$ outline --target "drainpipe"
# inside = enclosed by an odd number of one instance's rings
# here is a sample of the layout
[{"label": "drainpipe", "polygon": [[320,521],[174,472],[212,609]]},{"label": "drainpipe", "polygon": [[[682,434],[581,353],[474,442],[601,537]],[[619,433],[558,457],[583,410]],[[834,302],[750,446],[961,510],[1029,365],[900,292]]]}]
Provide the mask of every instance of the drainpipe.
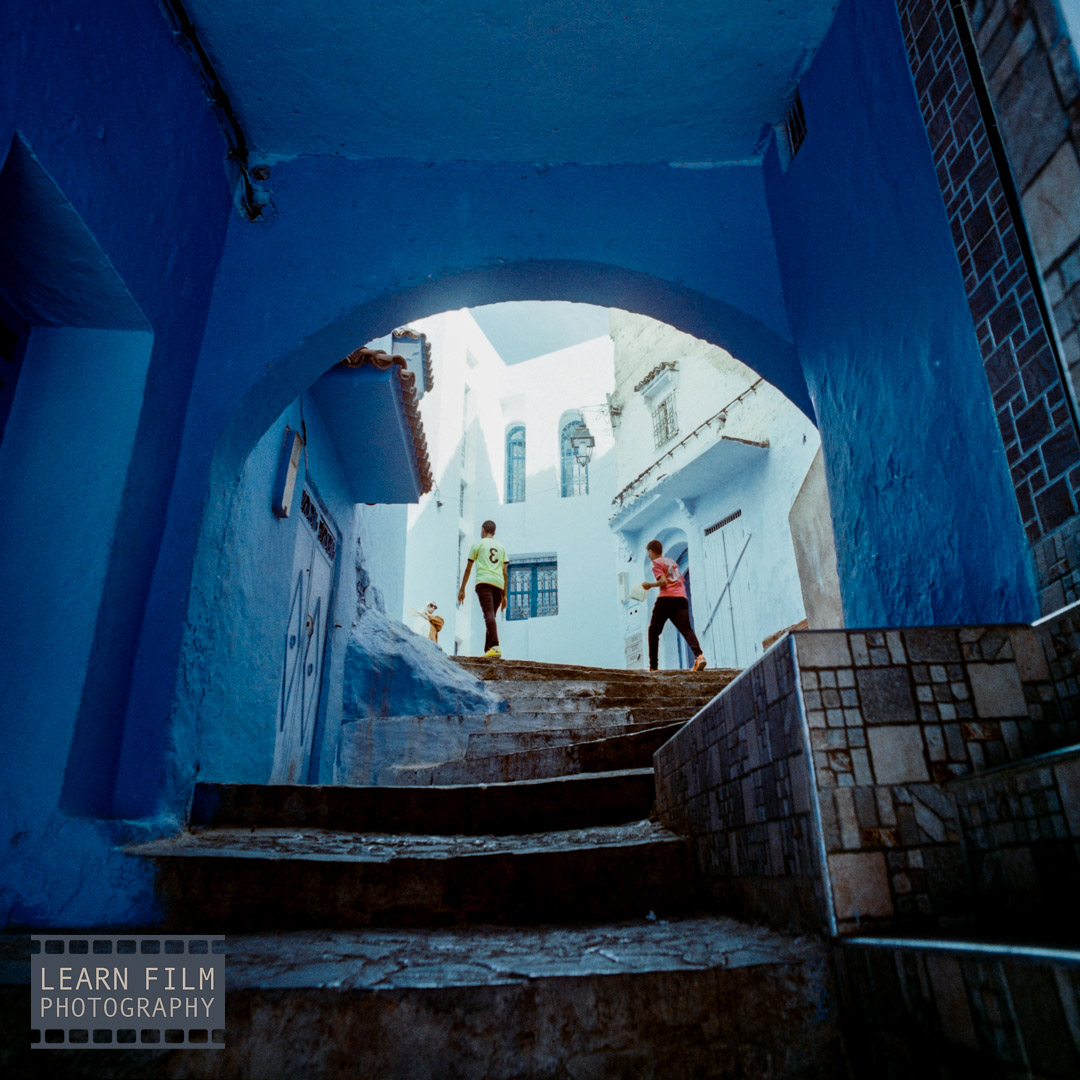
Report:
[{"label": "drainpipe", "polygon": [[263,209],[256,194],[249,165],[249,150],[245,134],[228,95],[198,37],[195,27],[180,0],[159,0],[172,27],[174,36],[182,42],[198,72],[209,101],[216,113],[228,143],[227,156],[238,169],[241,188],[240,199],[241,207],[248,220],[255,221],[262,217]]}]

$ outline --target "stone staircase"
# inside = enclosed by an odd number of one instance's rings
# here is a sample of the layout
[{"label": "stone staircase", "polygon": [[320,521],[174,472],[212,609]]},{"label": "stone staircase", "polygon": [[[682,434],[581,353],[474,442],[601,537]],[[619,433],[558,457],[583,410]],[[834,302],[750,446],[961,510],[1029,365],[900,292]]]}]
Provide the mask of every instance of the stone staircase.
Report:
[{"label": "stone staircase", "polygon": [[649,818],[655,797],[651,757],[659,744],[733,679],[734,672],[646,674],[514,663],[462,661],[495,689],[508,708],[479,724],[454,760],[404,763],[395,785],[326,787],[199,784],[185,834],[130,849],[155,863],[167,930],[227,933],[227,1047],[213,1055],[190,1051],[162,1051],[154,1056],[155,1075],[445,1077],[843,1077],[847,1074],[825,944],[708,913],[687,840]]},{"label": "stone staircase", "polygon": [[736,671],[716,670],[702,673],[621,671],[584,666],[454,657],[456,664],[481,680],[501,707],[501,711],[444,715],[411,715],[358,718],[344,724],[335,781],[342,784],[387,786],[497,782],[560,776],[568,773],[651,766],[651,754],[683,723],[732,680]]}]

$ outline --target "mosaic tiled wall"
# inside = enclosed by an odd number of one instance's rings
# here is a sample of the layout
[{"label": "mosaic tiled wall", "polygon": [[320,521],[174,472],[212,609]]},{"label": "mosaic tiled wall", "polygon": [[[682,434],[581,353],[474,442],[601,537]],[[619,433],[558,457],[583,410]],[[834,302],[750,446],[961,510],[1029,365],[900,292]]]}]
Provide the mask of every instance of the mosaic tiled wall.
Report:
[{"label": "mosaic tiled wall", "polygon": [[655,755],[657,810],[665,825],[692,838],[697,863],[718,904],[725,910],[785,926],[817,930],[827,923],[820,853],[820,832],[814,822],[807,735],[799,710],[790,637],[780,642],[703,710]]},{"label": "mosaic tiled wall", "polygon": [[[971,921],[978,913],[953,790],[957,779],[1080,741],[1076,715],[1059,697],[1038,631],[1026,626],[960,628],[936,627],[881,631],[800,631],[781,641],[656,753],[658,812],[666,825],[692,838],[699,866],[725,909],[780,926],[795,925],[841,934],[906,925],[948,926]],[[1077,690],[1071,673],[1061,683],[1064,691]],[[1040,632],[1043,640],[1053,639],[1049,624]]]},{"label": "mosaic tiled wall", "polygon": [[964,848],[976,896],[984,901],[987,915],[1012,927],[1017,916],[1037,916],[1043,929],[1053,924],[1076,938],[1075,920],[1080,900],[1080,749],[1045,755],[1027,764],[967,777],[949,786],[960,820]]},{"label": "mosaic tiled wall", "polygon": [[1073,741],[1080,742],[1080,603],[1076,603],[1035,623],[1034,627],[1047,660],[1058,701],[1061,727],[1056,745],[1063,746]]},{"label": "mosaic tiled wall", "polygon": [[996,113],[1028,217],[1029,226],[1065,356],[1075,387],[1080,361],[1080,218],[1075,209],[1080,196],[1080,72],[1067,26],[1055,0],[966,0]]},{"label": "mosaic tiled wall", "polygon": [[941,785],[951,779],[1049,749],[1054,739],[1048,725],[1057,718],[1056,702],[1043,652],[1031,627],[982,628],[924,628],[882,631],[833,631],[793,634],[805,712],[813,751],[821,821],[837,930],[842,933],[909,922],[947,923],[969,917],[971,893],[954,804]]},{"label": "mosaic tiled wall", "polygon": [[966,1080],[970,1077],[1060,1078],[1080,1076],[1080,965],[1057,956],[1025,954],[1004,948],[973,953],[932,946],[846,943],[834,951],[844,1017],[845,1040],[856,1075],[902,1080],[917,1076]]},{"label": "mosaic tiled wall", "polygon": [[1080,451],[1063,384],[1020,247],[948,0],[896,0],[905,44],[967,295],[1026,534],[1036,555],[1043,612],[1049,612],[1079,597],[1073,567],[1080,569],[1080,535],[1075,527],[1067,531],[1068,569],[1063,572],[1061,557],[1039,557],[1049,537],[1076,517],[1080,472]]}]

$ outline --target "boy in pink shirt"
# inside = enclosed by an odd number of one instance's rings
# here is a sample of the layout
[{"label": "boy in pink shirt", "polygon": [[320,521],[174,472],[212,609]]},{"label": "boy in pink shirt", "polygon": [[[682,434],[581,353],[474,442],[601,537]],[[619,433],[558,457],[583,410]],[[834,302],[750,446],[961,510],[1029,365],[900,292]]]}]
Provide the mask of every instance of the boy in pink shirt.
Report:
[{"label": "boy in pink shirt", "polygon": [[690,622],[689,604],[681,573],[676,562],[663,556],[662,545],[655,539],[648,543],[646,550],[651,560],[655,581],[642,583],[643,589],[660,588],[660,593],[654,605],[648,631],[649,653],[649,670],[658,670],[658,651],[659,639],[666,622],[670,619],[696,657],[692,671],[702,671],[707,663]]}]

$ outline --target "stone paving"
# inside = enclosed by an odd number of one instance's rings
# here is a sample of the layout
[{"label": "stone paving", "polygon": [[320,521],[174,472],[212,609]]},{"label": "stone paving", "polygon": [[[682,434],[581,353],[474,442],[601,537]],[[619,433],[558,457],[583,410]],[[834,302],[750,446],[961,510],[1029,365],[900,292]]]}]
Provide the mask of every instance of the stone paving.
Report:
[{"label": "stone paving", "polygon": [[[572,978],[598,975],[740,967],[822,960],[825,946],[813,937],[793,938],[765,928],[711,915],[627,920],[593,925],[520,927],[511,929],[489,925],[455,928],[332,930],[230,935],[226,938],[226,971],[228,988],[291,988],[380,989],[514,984],[543,978]],[[0,976],[6,985],[29,985],[29,939],[25,934],[0,934]]]},{"label": "stone paving", "polygon": [[675,833],[649,820],[628,824],[528,834],[455,836],[396,833],[359,833],[324,829],[230,828],[199,830],[173,838],[155,841],[129,849],[131,853],[149,856],[248,857],[254,855],[274,859],[299,859],[315,861],[386,862],[395,859],[456,859],[475,855],[516,854],[555,852],[652,843],[658,841],[682,841]]},{"label": "stone paving", "polygon": [[508,929],[489,926],[423,930],[379,930],[231,936],[227,941],[227,968],[230,985],[254,987],[318,987],[386,989],[404,987],[445,987],[518,983],[543,978],[570,978],[606,974],[740,967],[820,959],[824,954],[821,942],[806,938],[795,939],[730,919],[698,916],[667,919],[637,920],[590,926],[545,926]]},{"label": "stone paving", "polygon": [[[407,788],[199,785],[189,833],[134,849],[155,860],[167,931],[195,923],[227,934],[226,1049],[213,1056],[162,1050],[130,1060],[118,1049],[108,1063],[113,1075],[248,1077],[344,1076],[473,1078],[702,1077],[844,1078],[848,1076],[826,943],[700,913],[705,906],[685,840],[655,821],[643,820],[653,797],[652,769],[613,769],[617,753],[603,759],[606,771],[511,783]],[[602,794],[624,787],[639,793],[619,801]],[[685,696],[692,704],[723,676]],[[641,694],[653,684],[639,676]]]}]

